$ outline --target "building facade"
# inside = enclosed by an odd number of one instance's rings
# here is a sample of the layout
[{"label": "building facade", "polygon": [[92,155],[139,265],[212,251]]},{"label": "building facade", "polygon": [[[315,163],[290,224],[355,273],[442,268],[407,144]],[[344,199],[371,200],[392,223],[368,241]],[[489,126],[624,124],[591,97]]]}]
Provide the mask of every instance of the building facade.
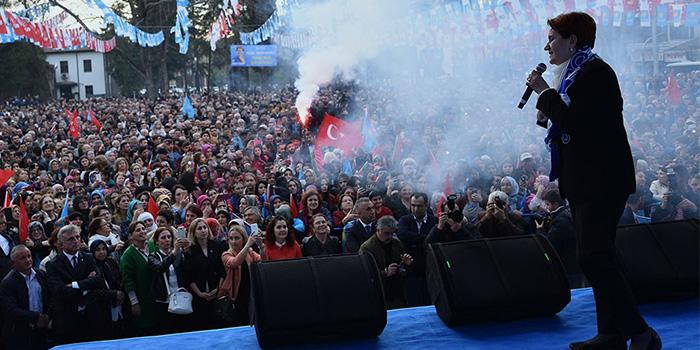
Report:
[{"label": "building facade", "polygon": [[110,96],[112,95],[110,87],[111,82],[107,70],[107,64],[105,54],[96,52],[86,49],[80,49],[76,50],[67,50],[61,51],[45,50],[46,60],[54,67],[55,75],[54,91],[53,93],[55,98],[76,99],[84,100],[91,97]]}]

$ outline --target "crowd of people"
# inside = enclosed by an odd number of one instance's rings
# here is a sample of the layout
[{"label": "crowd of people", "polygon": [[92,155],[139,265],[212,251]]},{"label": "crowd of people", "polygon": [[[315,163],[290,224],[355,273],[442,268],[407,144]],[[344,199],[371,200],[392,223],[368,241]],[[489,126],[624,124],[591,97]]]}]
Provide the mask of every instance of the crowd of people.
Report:
[{"label": "crowd of people", "polygon": [[[7,198],[0,220],[0,298],[3,347],[10,349],[42,348],[55,344],[250,324],[250,263],[331,254],[372,254],[383,278],[387,308],[430,304],[425,279],[425,250],[428,243],[538,233],[548,236],[563,260],[572,288],[586,285],[576,263],[574,229],[566,203],[548,176],[548,152],[541,141],[545,132],[531,121],[487,117],[512,113],[511,101],[466,97],[448,108],[413,110],[395,102],[392,90],[380,84],[367,87],[338,82],[322,88],[311,110],[311,122],[302,126],[293,107],[296,92],[291,86],[190,96],[198,113],[191,119],[181,116],[181,96],[162,96],[154,101],[130,98],[106,98],[33,104],[8,102],[0,109],[0,164],[15,173],[0,190],[0,198]],[[665,79],[636,76],[620,77],[625,103],[625,120],[636,163],[637,193],[631,196],[620,224],[697,218],[700,205],[700,138],[696,135],[700,118],[700,71],[674,74],[683,95],[677,105],[668,103]],[[324,148],[324,166],[316,166],[314,154],[315,131],[325,113],[348,119],[365,108],[377,132],[377,144],[370,150],[357,149],[351,154]],[[69,137],[66,110],[93,111],[102,129],[82,117],[79,138]],[[191,314],[178,314],[169,309],[169,300],[176,291],[187,291],[193,298]],[[461,130],[457,141],[448,130],[464,118],[478,126]],[[28,214],[28,238],[20,240],[22,210]]]}]

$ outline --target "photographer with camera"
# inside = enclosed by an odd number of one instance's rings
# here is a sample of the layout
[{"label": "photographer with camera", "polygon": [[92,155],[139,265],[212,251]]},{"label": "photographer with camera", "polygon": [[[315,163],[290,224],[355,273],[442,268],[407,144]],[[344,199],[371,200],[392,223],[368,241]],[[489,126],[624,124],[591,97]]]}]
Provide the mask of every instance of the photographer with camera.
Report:
[{"label": "photographer with camera", "polygon": [[432,228],[428,236],[425,240],[426,244],[435,243],[442,243],[480,238],[479,232],[476,226],[469,223],[465,216],[460,211],[456,203],[457,195],[450,195],[442,206],[439,215],[438,224]]},{"label": "photographer with camera", "polygon": [[566,205],[566,202],[562,199],[558,188],[551,188],[544,191],[543,195],[545,214],[535,217],[536,232],[547,237],[554,247],[562,261],[568,277],[571,288],[580,288],[584,286],[585,279],[581,272],[580,268],[576,259],[576,234],[570,210]]},{"label": "photographer with camera", "polygon": [[407,300],[405,290],[405,278],[408,270],[413,264],[413,259],[411,255],[407,254],[402,243],[395,236],[398,229],[397,221],[392,216],[384,216],[377,221],[376,226],[376,233],[370,238],[362,244],[359,250],[359,254],[371,254],[376,262],[382,279],[386,304],[388,309],[402,308],[407,306]]},{"label": "photographer with camera", "polygon": [[661,199],[661,205],[652,212],[651,217],[652,222],[670,221],[675,220],[680,220],[697,217],[698,208],[694,203],[683,196],[683,191],[680,190],[678,184],[681,182],[686,183],[687,171],[684,166],[678,165],[666,167],[665,177],[668,184],[668,191],[662,194]]},{"label": "photographer with camera", "polygon": [[490,193],[487,202],[486,211],[479,215],[476,225],[482,237],[489,238],[519,235],[525,234],[527,229],[527,224],[520,215],[509,211],[508,204],[508,195],[501,191],[495,191]]}]

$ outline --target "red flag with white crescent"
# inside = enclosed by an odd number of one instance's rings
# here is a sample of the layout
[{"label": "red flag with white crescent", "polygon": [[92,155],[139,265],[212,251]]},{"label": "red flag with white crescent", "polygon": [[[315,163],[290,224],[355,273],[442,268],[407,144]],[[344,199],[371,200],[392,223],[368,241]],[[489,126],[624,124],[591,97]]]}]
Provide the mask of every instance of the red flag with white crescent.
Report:
[{"label": "red flag with white crescent", "polygon": [[[322,162],[321,148],[329,146],[343,150],[345,155],[352,155],[352,149],[363,147],[363,140],[361,132],[361,123],[356,123],[348,122],[330,115],[326,114],[323,119],[317,136],[315,145],[317,166],[322,167]],[[318,163],[320,159],[321,164]]]},{"label": "red flag with white crescent", "polygon": [[72,112],[70,110],[66,109],[65,111],[69,119],[69,134],[72,138],[77,139],[79,138],[80,134],[78,120],[78,111]]}]

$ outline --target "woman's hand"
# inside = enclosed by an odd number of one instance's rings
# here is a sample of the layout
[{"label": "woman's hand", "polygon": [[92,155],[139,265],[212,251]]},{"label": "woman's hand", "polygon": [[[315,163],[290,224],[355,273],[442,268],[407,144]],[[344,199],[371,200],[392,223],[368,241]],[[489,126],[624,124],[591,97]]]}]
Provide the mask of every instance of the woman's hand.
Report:
[{"label": "woman's hand", "polygon": [[531,88],[538,94],[545,90],[549,88],[549,86],[546,81],[542,78],[541,73],[534,70],[529,74],[527,80],[526,85]]}]

